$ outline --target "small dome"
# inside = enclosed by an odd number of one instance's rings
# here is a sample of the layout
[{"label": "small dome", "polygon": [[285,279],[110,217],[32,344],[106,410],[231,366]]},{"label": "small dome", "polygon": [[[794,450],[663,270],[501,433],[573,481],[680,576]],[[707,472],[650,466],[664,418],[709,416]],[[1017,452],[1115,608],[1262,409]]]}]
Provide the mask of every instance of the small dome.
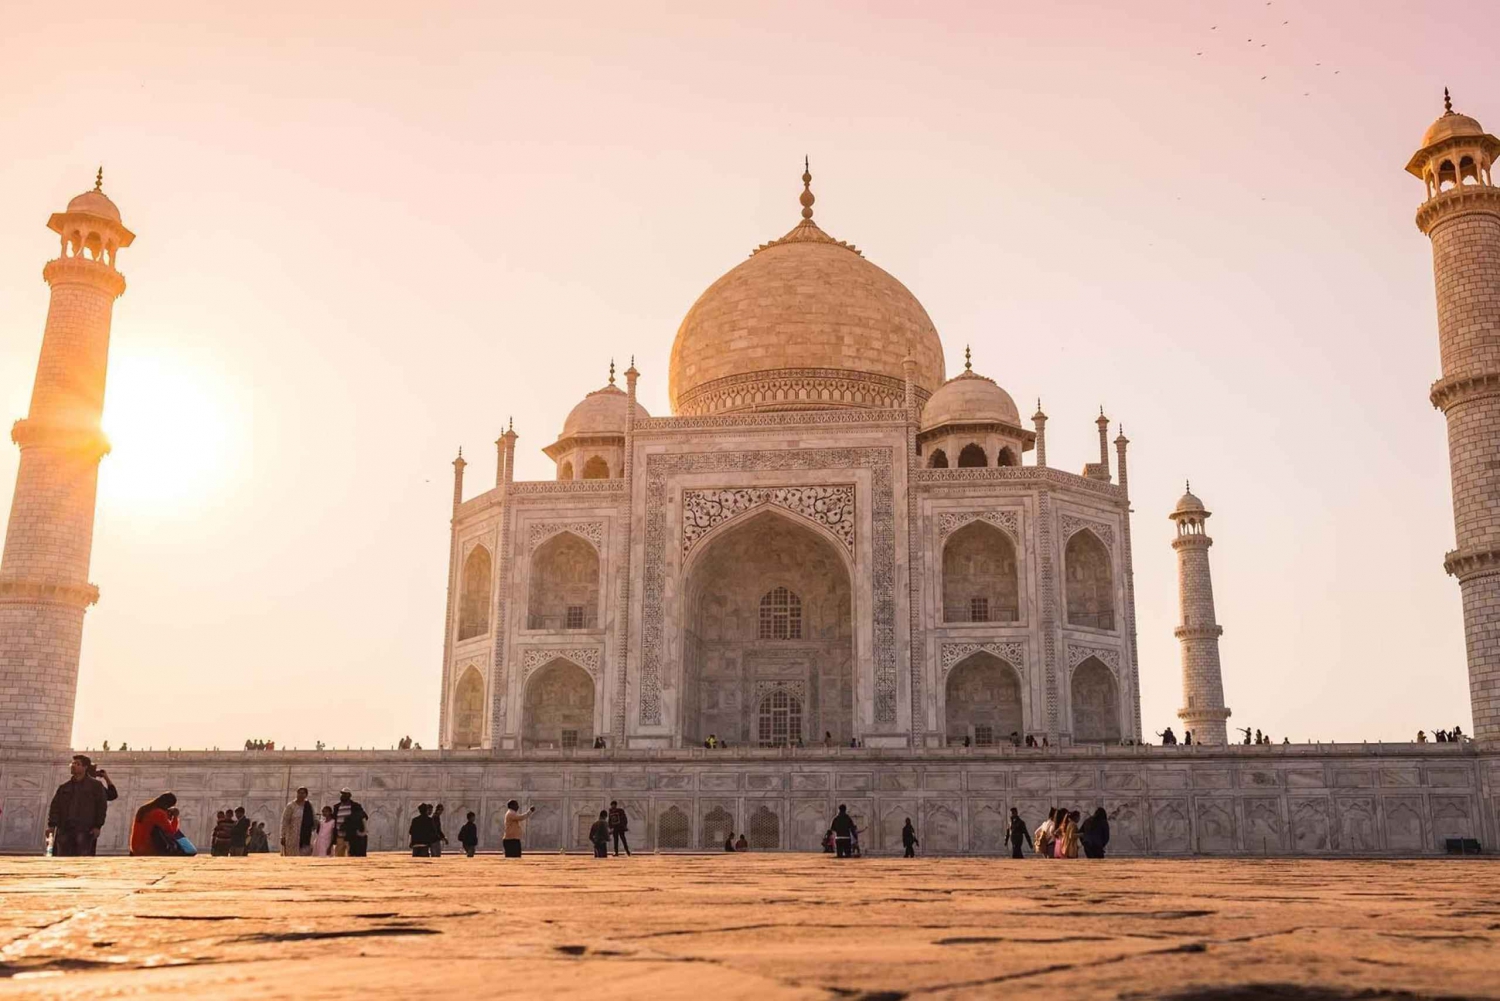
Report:
[{"label": "small dome", "polygon": [[111,199],[98,190],[91,190],[75,197],[68,204],[66,211],[70,213],[82,213],[104,218],[116,222],[121,222],[121,216],[118,209]]},{"label": "small dome", "polygon": [[966,423],[1000,423],[1020,427],[1020,418],[1018,409],[1012,397],[992,380],[967,369],[959,375],[940,386],[927,401],[922,411],[921,430],[926,431],[945,424]]},{"label": "small dome", "polygon": [[[611,383],[600,389],[589,393],[569,414],[564,423],[561,437],[565,438],[580,435],[602,435],[625,434],[629,399],[625,392]],[[636,403],[636,419],[646,418],[650,416],[644,407]]]},{"label": "small dome", "polygon": [[1485,131],[1478,121],[1464,114],[1448,111],[1430,125],[1424,134],[1421,144],[1424,148],[1457,136],[1484,136]]},{"label": "small dome", "polygon": [[1173,514],[1183,514],[1196,513],[1207,514],[1206,508],[1201,500],[1192,493],[1189,488],[1179,500]]}]

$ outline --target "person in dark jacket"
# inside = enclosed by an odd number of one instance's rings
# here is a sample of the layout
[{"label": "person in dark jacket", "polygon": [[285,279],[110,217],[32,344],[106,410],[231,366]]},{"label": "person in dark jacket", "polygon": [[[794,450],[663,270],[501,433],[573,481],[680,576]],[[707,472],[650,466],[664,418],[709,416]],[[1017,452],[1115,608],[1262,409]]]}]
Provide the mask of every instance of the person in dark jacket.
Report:
[{"label": "person in dark jacket", "polygon": [[1006,837],[1012,848],[1012,858],[1019,859],[1023,857],[1023,846],[1031,840],[1030,833],[1026,824],[1019,816],[1017,808],[1011,807],[1010,812],[1009,828]]},{"label": "person in dark jacket", "polygon": [[846,805],[840,803],[837,814],[830,825],[835,837],[836,858],[847,858],[852,856],[852,840],[854,836],[855,824],[852,818],[848,815]]},{"label": "person in dark jacket", "polygon": [[431,808],[430,804],[423,803],[418,805],[418,814],[411,820],[409,828],[409,842],[413,857],[429,857],[431,844],[437,840],[437,833],[430,814]]},{"label": "person in dark jacket", "polygon": [[611,801],[609,810],[607,812],[608,824],[614,843],[614,853],[617,858],[623,843],[627,857],[631,854],[626,835],[628,828],[628,818],[625,810],[619,807],[617,801]]},{"label": "person in dark jacket", "polygon": [[596,858],[607,858],[610,838],[609,811],[601,810],[598,818],[592,825],[589,832],[589,837]]},{"label": "person in dark jacket", "polygon": [[233,812],[228,810],[219,810],[216,815],[216,822],[211,835],[211,856],[227,856],[229,852],[229,845],[230,835],[233,825]]},{"label": "person in dark jacket", "polygon": [[444,811],[444,804],[437,804],[433,809],[431,818],[435,836],[430,847],[430,857],[440,857],[442,850],[442,845],[448,841],[442,826],[442,819]]},{"label": "person in dark jacket", "polygon": [[107,785],[97,779],[90,759],[84,755],[75,755],[70,764],[70,779],[57,788],[49,807],[46,833],[53,837],[53,854],[57,856],[93,856],[96,852],[97,839],[106,819],[108,801],[116,796],[112,783]]},{"label": "person in dark jacket", "polygon": [[476,822],[476,814],[472,811],[467,813],[466,822],[459,830],[458,839],[467,856],[472,858],[475,854],[478,842],[478,834]]},{"label": "person in dark jacket", "polygon": [[1083,821],[1079,831],[1083,850],[1086,858],[1103,858],[1110,835],[1107,814],[1103,807],[1099,807],[1090,817]]},{"label": "person in dark jacket", "polygon": [[902,842],[905,850],[904,857],[911,858],[915,856],[914,848],[919,845],[911,818],[907,817],[901,833]]},{"label": "person in dark jacket", "polygon": [[243,807],[236,807],[233,812],[234,820],[230,833],[229,846],[229,855],[234,856],[243,856],[247,854],[249,834],[251,823]]},{"label": "person in dark jacket", "polygon": [[353,800],[351,790],[345,788],[340,790],[340,799],[334,807],[336,827],[335,856],[364,857],[367,852],[368,839],[366,825],[367,815],[361,804]]}]

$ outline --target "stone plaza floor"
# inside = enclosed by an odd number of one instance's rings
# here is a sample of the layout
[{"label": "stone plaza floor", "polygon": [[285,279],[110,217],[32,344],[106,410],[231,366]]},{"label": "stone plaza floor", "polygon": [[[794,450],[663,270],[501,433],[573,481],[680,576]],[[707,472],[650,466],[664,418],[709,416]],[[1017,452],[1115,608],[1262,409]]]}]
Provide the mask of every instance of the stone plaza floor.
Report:
[{"label": "stone plaza floor", "polygon": [[0,998],[362,998],[518,998],[867,999],[988,997],[1029,998],[1327,999],[1500,996],[1500,868],[1492,859],[1382,860],[1161,860],[1054,861],[965,858],[835,860],[822,855],[651,855],[602,861],[575,855],[418,859],[392,854],[363,859],[201,858],[0,859]]}]

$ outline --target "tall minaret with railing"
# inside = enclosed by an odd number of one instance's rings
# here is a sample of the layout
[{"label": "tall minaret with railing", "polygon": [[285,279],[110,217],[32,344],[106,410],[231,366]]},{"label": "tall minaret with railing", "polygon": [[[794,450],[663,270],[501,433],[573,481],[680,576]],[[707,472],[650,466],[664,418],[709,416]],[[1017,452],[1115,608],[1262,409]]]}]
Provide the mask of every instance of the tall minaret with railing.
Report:
[{"label": "tall minaret with railing", "polygon": [[1232,713],[1225,707],[1218,641],[1224,630],[1217,624],[1208,553],[1213,541],[1206,533],[1206,521],[1210,513],[1188,487],[1170,517],[1177,527],[1177,535],[1171,544],[1178,555],[1179,595],[1181,623],[1175,632],[1181,647],[1183,706],[1177,713],[1185,729],[1191,732],[1195,743],[1221,745],[1227,744],[1227,719]]},{"label": "tall minaret with railing", "polygon": [[102,169],[93,189],[71,200],[64,212],[52,214],[47,226],[60,236],[60,256],[44,265],[43,276],[52,289],[28,415],[14,424],[11,435],[21,454],[0,568],[0,745],[62,749],[70,747],[84,613],[98,598],[98,590],[88,581],[99,461],[110,450],[101,426],[113,302],[125,291],[125,280],[117,269],[116,253],[134,241],[113,202],[102,192]]},{"label": "tall minaret with railing", "polygon": [[1432,240],[1442,376],[1431,386],[1430,401],[1446,416],[1457,548],[1446,554],[1445,569],[1459,580],[1463,607],[1474,734],[1480,738],[1500,739],[1500,194],[1491,173],[1500,145],[1475,119],[1455,112],[1445,89],[1445,113],[1429,127],[1406,169],[1423,181],[1426,197],[1416,216],[1417,227]]}]

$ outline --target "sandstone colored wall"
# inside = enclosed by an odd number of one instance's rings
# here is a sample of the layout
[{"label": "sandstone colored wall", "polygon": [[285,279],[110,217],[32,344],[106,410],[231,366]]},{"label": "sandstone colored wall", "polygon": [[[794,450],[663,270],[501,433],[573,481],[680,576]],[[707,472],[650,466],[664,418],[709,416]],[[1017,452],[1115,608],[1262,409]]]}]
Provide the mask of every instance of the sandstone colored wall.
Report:
[{"label": "sandstone colored wall", "polygon": [[[838,803],[848,803],[873,851],[897,852],[901,824],[911,816],[927,853],[999,853],[1010,806],[1034,828],[1054,803],[1088,811],[1101,804],[1111,813],[1112,854],[1420,855],[1440,853],[1447,837],[1475,837],[1491,852],[1500,840],[1500,745],[1306,745],[1216,748],[1074,748],[1040,752],[982,749],[891,753],[869,750],[613,752],[492,757],[488,752],[155,752],[100,755],[121,791],[101,840],[101,851],[123,852],[132,808],[165,789],[177,793],[189,837],[205,845],[215,809],[240,805],[275,832],[281,810],[298,784],[310,787],[314,804],[332,803],[346,784],[371,814],[372,850],[399,849],[417,802],[446,803],[451,840],[467,810],[478,812],[483,849],[496,849],[505,801],[513,797],[539,806],[527,840],[533,850],[582,849],[587,824],[610,799],[619,799],[631,816],[632,844],[644,849],[714,845],[722,827],[755,832],[763,845],[813,852]],[[61,757],[0,750],[0,851],[40,852],[47,802],[67,770]]]}]

